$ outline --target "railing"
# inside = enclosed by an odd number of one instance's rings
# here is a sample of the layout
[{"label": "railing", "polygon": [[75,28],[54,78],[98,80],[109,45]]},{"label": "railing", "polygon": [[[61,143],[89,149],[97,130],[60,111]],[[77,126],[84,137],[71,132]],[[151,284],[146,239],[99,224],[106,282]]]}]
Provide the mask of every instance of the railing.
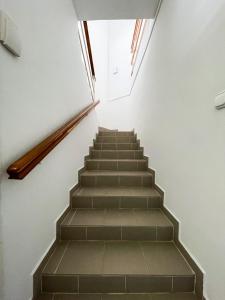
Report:
[{"label": "railing", "polygon": [[60,128],[37,145],[21,157],[8,167],[7,171],[10,179],[22,179],[38,164],[39,164],[42,159],[52,150],[78,125],[80,121],[84,118],[98,105],[100,101],[96,101],[88,106],[66,123]]},{"label": "railing", "polygon": [[93,59],[91,45],[90,39],[88,26],[87,21],[83,21],[85,35],[88,51],[88,52],[90,63],[92,75],[95,79],[95,72]]}]

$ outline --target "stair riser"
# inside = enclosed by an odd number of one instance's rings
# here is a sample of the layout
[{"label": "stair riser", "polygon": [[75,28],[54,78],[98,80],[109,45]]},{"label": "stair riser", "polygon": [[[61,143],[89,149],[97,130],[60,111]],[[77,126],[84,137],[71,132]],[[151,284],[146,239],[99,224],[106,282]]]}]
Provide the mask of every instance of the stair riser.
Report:
[{"label": "stair riser", "polygon": [[142,171],[147,170],[148,166],[148,162],[146,161],[137,161],[121,162],[116,160],[114,161],[109,161],[111,162],[105,161],[100,161],[102,162],[96,161],[86,161],[85,165],[86,165],[87,170],[104,170],[123,171]]},{"label": "stair riser", "polygon": [[90,152],[90,156],[91,158],[102,159],[143,159],[143,151],[141,150],[131,151],[133,150],[125,150],[121,151],[111,150],[113,151],[107,150],[91,150]]},{"label": "stair riser", "polygon": [[160,293],[162,294],[156,293],[158,294],[152,293],[146,293],[137,295],[136,293],[132,293],[128,294],[124,293],[114,294],[96,294],[98,293],[92,294],[87,294],[83,293],[81,296],[76,293],[71,294],[61,293],[53,295],[54,294],[43,294],[36,300],[54,300],[67,300],[151,300],[155,299],[160,300],[179,300],[199,300],[203,298],[199,298],[193,293],[176,293],[176,298],[174,298],[174,294],[170,293]]},{"label": "stair riser", "polygon": [[74,275],[42,275],[42,292],[57,293],[105,293],[160,293],[193,292],[194,288],[195,276],[145,276],[141,275],[137,276],[127,275],[82,275],[78,276]]},{"label": "stair riser", "polygon": [[102,136],[97,136],[96,138],[96,142],[101,143],[135,143],[137,141],[136,136],[120,136],[116,137]]},{"label": "stair riser", "polygon": [[94,142],[94,148],[97,150],[139,150],[139,143],[100,143]]},{"label": "stair riser", "polygon": [[125,226],[61,226],[61,240],[86,240],[90,241],[103,240],[109,240],[140,241],[173,241],[173,226],[164,227],[148,226],[143,227]]},{"label": "stair riser", "polygon": [[115,176],[111,175],[105,176],[106,175],[91,176],[81,175],[80,178],[80,182],[82,186],[92,187],[99,186],[97,187],[104,186],[132,186],[152,186],[153,182],[153,177],[149,173],[149,176],[121,176],[117,175]]},{"label": "stair riser", "polygon": [[109,136],[116,137],[120,136],[118,137],[123,136],[133,136],[135,135],[133,131],[119,131],[121,132],[116,131],[112,132],[114,131],[108,132],[110,131],[106,131],[104,132],[100,132],[96,135],[101,136]]},{"label": "stair riser", "polygon": [[81,197],[77,196],[73,198],[72,199],[72,208],[115,208],[113,209],[128,208],[148,209],[155,208],[161,208],[162,206],[162,198],[158,197],[150,197],[152,198],[144,197],[91,197]]}]

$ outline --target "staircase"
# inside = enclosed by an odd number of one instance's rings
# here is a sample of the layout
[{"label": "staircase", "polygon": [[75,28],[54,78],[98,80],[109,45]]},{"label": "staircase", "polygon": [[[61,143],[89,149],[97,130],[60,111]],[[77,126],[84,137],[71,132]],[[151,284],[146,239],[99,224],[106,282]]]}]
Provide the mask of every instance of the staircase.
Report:
[{"label": "staircase", "polygon": [[79,174],[79,185],[72,197],[70,209],[60,224],[57,245],[41,273],[41,285],[42,293],[37,300],[170,300],[195,300],[200,299],[195,294],[195,274],[174,243],[174,226],[163,212],[162,196],[154,187],[154,175],[148,168],[148,160],[143,154],[143,150],[134,132],[100,131],[94,142],[94,146],[90,148],[90,154],[85,160],[85,168]]}]

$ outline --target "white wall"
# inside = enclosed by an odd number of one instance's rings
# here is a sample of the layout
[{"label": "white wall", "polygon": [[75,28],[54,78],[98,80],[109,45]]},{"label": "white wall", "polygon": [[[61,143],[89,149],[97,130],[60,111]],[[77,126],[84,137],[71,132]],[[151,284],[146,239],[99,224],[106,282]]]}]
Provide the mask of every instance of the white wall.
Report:
[{"label": "white wall", "polygon": [[127,95],[130,93],[131,83],[131,61],[132,57],[131,52],[131,46],[132,40],[135,24],[135,20],[115,20],[109,22],[109,71],[109,87],[108,100]]},{"label": "white wall", "polygon": [[112,20],[110,21],[89,21],[88,23],[95,70],[96,74],[96,98],[103,100],[111,100],[120,97],[127,96],[130,92],[132,80],[131,75],[131,57],[132,59],[131,50],[131,45],[135,24],[135,20]]},{"label": "white wall", "polygon": [[4,277],[1,276],[0,291],[5,294],[0,298],[6,300],[22,300],[29,299],[32,295],[32,273],[42,256],[55,238],[56,227],[55,222],[69,204],[69,191],[77,182],[77,170],[83,166],[84,155],[88,154],[88,148],[97,129],[97,121],[95,112],[93,112],[60,144],[22,181],[8,180],[5,171],[9,164],[90,103],[91,97],[84,67],[81,60],[80,47],[77,32],[76,18],[71,0],[41,0],[37,1],[23,0],[18,1],[7,0],[2,7],[16,22],[20,30],[23,49],[21,58],[14,58],[0,45],[0,108],[1,190],[2,238],[3,244],[3,259]]},{"label": "white wall", "polygon": [[102,20],[125,19],[150,18],[154,17],[158,6],[159,0],[112,0],[73,0],[77,13],[79,20]]},{"label": "white wall", "polygon": [[171,0],[163,2],[153,34],[151,42],[131,97],[123,100],[106,103],[98,110],[102,126],[111,128],[130,129],[135,128],[145,149],[145,154],[150,156],[150,166],[157,171],[156,181],[165,191],[165,204],[169,209],[181,222],[181,240],[206,273],[205,293],[210,300],[225,299],[225,287],[224,283],[225,273],[225,241],[224,236],[225,220],[224,216],[225,206],[225,133],[225,110],[217,111],[214,107],[214,98],[217,93],[225,89],[225,0],[214,1],[210,0]]},{"label": "white wall", "polygon": [[88,21],[88,26],[92,52],[95,72],[96,78],[95,87],[95,91],[96,99],[100,99],[103,100],[108,98],[108,81],[109,73],[108,75],[109,61],[109,57],[108,53],[109,49],[109,21]]}]

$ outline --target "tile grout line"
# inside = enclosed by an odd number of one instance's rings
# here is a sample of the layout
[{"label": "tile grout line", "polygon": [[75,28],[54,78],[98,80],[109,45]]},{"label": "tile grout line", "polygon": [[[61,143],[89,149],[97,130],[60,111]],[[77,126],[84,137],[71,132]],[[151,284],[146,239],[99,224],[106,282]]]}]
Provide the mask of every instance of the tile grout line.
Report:
[{"label": "tile grout line", "polygon": [[104,275],[104,264],[105,260],[106,248],[106,241],[104,241],[103,254],[102,268],[102,273],[100,274]]},{"label": "tile grout line", "polygon": [[60,265],[65,254],[67,250],[70,243],[70,242],[69,240],[64,250],[60,260],[59,261],[57,266],[56,267],[55,271],[53,272],[55,275],[58,270],[59,266]]},{"label": "tile grout line", "polygon": [[147,269],[150,274],[150,269],[151,269],[147,259],[144,253],[144,251],[140,241],[138,242],[141,250],[142,254],[143,257],[145,262],[146,262],[147,266]]}]

